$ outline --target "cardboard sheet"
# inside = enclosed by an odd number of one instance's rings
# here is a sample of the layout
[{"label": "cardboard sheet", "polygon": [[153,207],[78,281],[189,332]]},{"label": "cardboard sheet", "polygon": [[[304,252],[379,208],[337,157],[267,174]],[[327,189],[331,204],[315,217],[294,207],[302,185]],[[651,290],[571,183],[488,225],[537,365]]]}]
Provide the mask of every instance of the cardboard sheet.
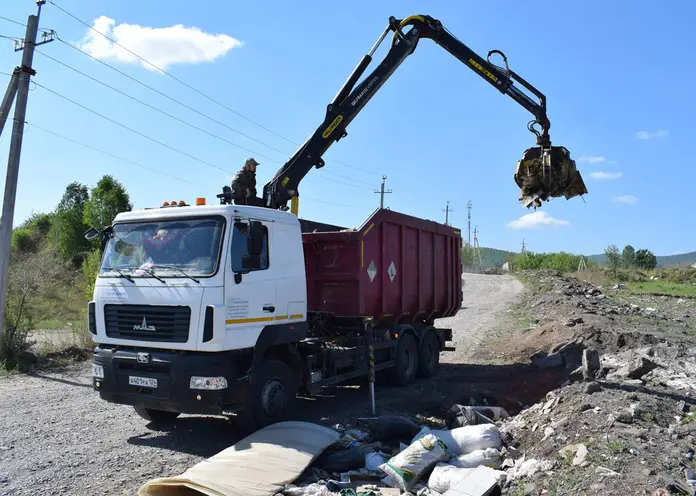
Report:
[{"label": "cardboard sheet", "polygon": [[340,439],[337,432],[319,425],[305,422],[281,422],[259,430],[210,458],[195,465],[179,476],[154,479],[143,485],[138,492],[138,496],[272,496],[281,490],[283,486],[292,482],[329,446]]}]

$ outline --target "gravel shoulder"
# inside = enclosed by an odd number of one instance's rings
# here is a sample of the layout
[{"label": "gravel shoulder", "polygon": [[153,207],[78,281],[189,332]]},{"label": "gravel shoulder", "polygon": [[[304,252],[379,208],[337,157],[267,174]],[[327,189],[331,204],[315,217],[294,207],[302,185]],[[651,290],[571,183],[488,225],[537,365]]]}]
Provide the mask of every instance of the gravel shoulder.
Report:
[{"label": "gravel shoulder", "polygon": [[[169,430],[156,430],[146,424],[130,407],[110,404],[101,400],[91,387],[89,362],[62,370],[0,379],[0,493],[4,495],[134,495],[142,484],[152,478],[179,474],[191,466],[235,443],[241,437],[233,423],[224,419],[184,416]],[[522,284],[513,277],[472,274],[465,274],[463,309],[455,317],[438,322],[439,326],[452,328],[457,352],[443,354],[441,372],[432,380],[420,380],[410,388],[395,388],[378,384],[376,390],[379,413],[393,412],[426,416],[436,416],[452,403],[483,395],[504,404],[510,396],[520,397],[529,392],[529,403],[536,401],[542,393],[527,365],[484,365],[477,357],[477,347],[498,317],[523,289]],[[329,389],[322,396],[301,401],[298,418],[330,425],[369,414],[369,396],[363,383]],[[541,382],[543,393],[549,389]]]}]

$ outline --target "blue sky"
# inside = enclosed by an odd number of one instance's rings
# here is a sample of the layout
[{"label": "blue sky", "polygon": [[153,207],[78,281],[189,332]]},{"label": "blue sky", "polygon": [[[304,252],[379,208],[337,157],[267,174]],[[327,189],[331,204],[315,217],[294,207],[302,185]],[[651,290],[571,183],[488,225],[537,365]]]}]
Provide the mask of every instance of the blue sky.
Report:
[{"label": "blue sky", "polygon": [[[136,208],[154,206],[166,200],[206,196],[209,202],[249,155],[259,159],[259,189],[294,151],[323,121],[325,107],[386,25],[390,15],[430,14],[481,56],[495,48],[505,52],[511,67],[547,95],[553,143],[566,146],[577,161],[590,193],[584,199],[557,199],[545,204],[533,218],[520,206],[513,176],[515,164],[535,137],[525,129],[531,115],[432,42],[425,39],[348,128],[348,136],[328,150],[325,170],[312,170],[301,185],[301,217],[357,227],[378,204],[379,177],[387,174],[387,207],[443,222],[445,202],[450,200],[450,222],[465,231],[467,200],[473,201],[472,222],[480,229],[480,245],[519,251],[523,238],[529,250],[599,253],[610,243],[651,249],[662,256],[696,249],[696,233],[689,218],[696,175],[689,143],[696,132],[693,101],[685,89],[696,76],[690,47],[696,4],[686,0],[670,2],[447,2],[230,2],[162,2],[57,0],[57,4],[91,25],[96,20],[122,43],[239,113],[232,113],[104,43],[98,36],[90,43],[87,28],[47,3],[42,12],[40,27],[55,29],[64,41],[75,44],[130,75],[264,144],[256,142],[203,118],[125,78],[56,40],[38,50],[148,103],[257,153],[250,153],[167,118],[81,76],[38,53],[35,58],[36,82],[126,125],[227,171],[223,172],[176,153],[110,123],[32,84],[26,121],[166,173],[162,176],[70,143],[32,127],[27,127],[20,173],[15,224],[34,212],[53,210],[68,183],[76,180],[91,186],[104,174],[114,174],[126,187]],[[23,22],[35,9],[33,0],[5,2],[0,15]],[[21,59],[9,40],[0,39],[0,72],[10,72]],[[1,35],[22,36],[24,28],[0,19]],[[5,165],[10,135],[8,126],[0,140],[0,156]],[[211,60],[191,63],[202,52]],[[386,43],[375,57],[379,60],[386,54]],[[197,184],[179,183],[172,175]],[[237,114],[274,131],[269,132]]]}]

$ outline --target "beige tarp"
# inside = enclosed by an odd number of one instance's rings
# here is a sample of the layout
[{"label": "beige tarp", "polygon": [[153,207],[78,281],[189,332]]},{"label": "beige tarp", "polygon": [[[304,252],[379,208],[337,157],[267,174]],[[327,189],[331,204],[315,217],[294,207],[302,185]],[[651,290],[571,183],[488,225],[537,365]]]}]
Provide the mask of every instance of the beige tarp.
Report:
[{"label": "beige tarp", "polygon": [[272,496],[281,490],[284,485],[293,482],[318,455],[340,438],[336,431],[315,424],[304,422],[281,422],[267,427],[254,433],[212,457],[197,464],[178,476],[151,480],[139,489],[138,496]]}]

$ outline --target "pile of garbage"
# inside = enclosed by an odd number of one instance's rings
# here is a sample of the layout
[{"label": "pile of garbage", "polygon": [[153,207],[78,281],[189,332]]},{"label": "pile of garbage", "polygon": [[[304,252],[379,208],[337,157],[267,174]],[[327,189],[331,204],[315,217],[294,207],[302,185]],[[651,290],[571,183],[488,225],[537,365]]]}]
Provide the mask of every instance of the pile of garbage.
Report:
[{"label": "pile of garbage", "polygon": [[383,416],[358,419],[356,428],[335,427],[343,430],[341,439],[328,448],[293,484],[286,486],[280,494],[287,496],[364,496],[397,495],[428,496],[452,495],[482,496],[490,494],[504,484],[507,474],[501,467],[511,455],[507,448],[510,440],[501,432],[499,425],[510,416],[502,407],[454,405],[448,413],[447,428],[437,428],[433,425],[421,425],[404,416]]}]

